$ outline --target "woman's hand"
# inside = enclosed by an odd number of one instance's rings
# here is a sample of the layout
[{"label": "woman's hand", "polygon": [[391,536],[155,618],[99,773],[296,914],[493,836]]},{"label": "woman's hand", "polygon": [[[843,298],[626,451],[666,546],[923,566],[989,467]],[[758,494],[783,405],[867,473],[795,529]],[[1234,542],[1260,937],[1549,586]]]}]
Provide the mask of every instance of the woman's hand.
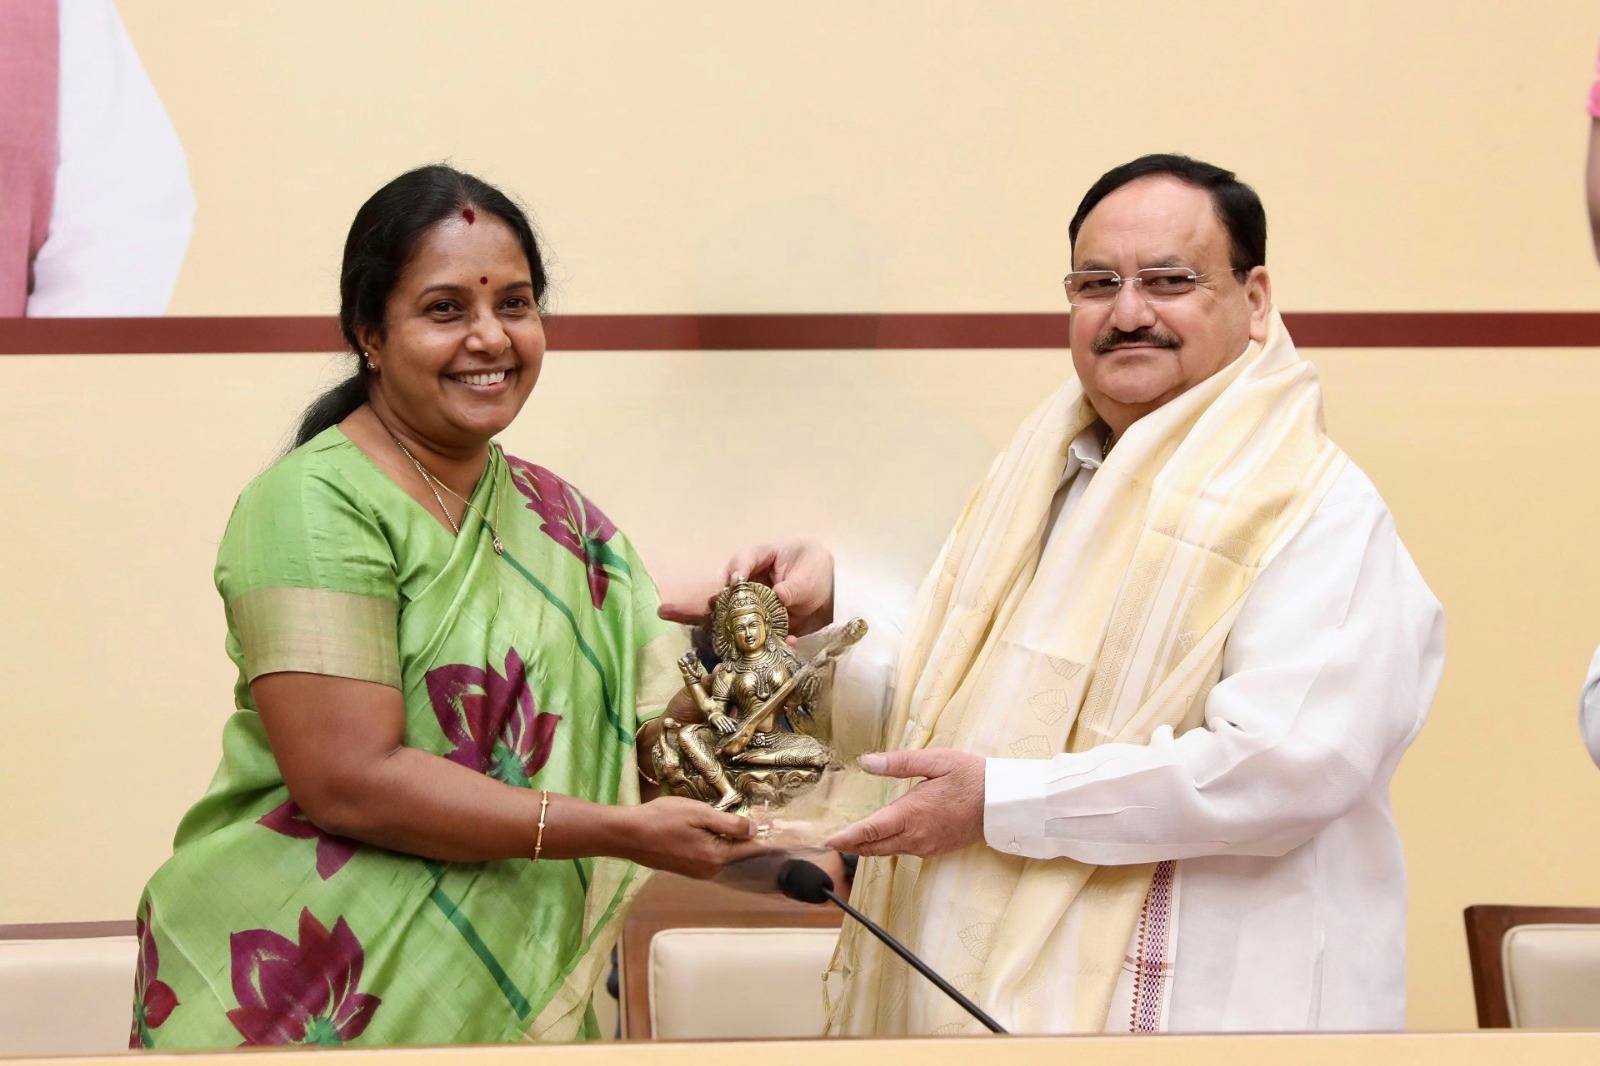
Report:
[{"label": "woman's hand", "polygon": [[700,801],[677,797],[663,797],[635,807],[619,809],[626,814],[625,838],[614,853],[645,866],[700,879],[710,879],[729,863],[762,853],[768,848],[755,840],[755,826],[748,818],[719,811]]}]

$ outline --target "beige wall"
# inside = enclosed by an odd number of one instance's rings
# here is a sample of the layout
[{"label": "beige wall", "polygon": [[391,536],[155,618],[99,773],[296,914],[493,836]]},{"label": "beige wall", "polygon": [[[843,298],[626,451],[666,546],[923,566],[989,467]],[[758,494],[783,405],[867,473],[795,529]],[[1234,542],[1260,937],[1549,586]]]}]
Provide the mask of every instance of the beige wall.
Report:
[{"label": "beige wall", "polygon": [[[119,5],[186,144],[200,202],[196,234],[172,310],[182,314],[308,313],[332,310],[339,244],[356,206],[383,181],[415,163],[446,157],[507,185],[530,204],[558,260],[562,308],[574,312],[1057,309],[1067,223],[1080,192],[1107,167],[1147,151],[1184,150],[1235,168],[1262,191],[1273,223],[1272,257],[1285,306],[1300,309],[1590,308],[1597,301],[1578,178],[1596,36],[1595,7],[1585,0],[1537,0],[1523,5],[1432,0],[1209,0],[1033,0],[816,0],[810,3],[499,0],[443,7],[427,0],[123,0]],[[1508,283],[1506,270],[1531,270],[1538,282]]]},{"label": "beige wall", "polygon": [[[423,3],[122,1],[123,14],[187,144],[200,203],[195,241],[172,310],[188,315],[328,312],[338,248],[352,210],[376,184],[410,163],[446,155],[505,183],[531,203],[553,250],[567,312],[1058,309],[1067,217],[1083,187],[1104,168],[1145,150],[1179,148],[1235,166],[1264,193],[1273,223],[1272,267],[1287,309],[1597,309],[1600,291],[1582,214],[1583,97],[1598,37],[1590,4],[1075,3],[807,5],[484,3],[450,17]],[[294,414],[335,371],[326,356],[0,357],[0,493],[7,595],[0,602],[0,922],[124,917],[214,764],[232,680],[209,569],[234,494],[275,453]],[[1412,1023],[1419,1028],[1469,1027],[1473,1018],[1459,910],[1472,901],[1600,902],[1600,771],[1587,762],[1574,726],[1576,693],[1600,630],[1600,557],[1592,548],[1600,352],[1322,351],[1331,428],[1382,489],[1449,618],[1449,664],[1433,719],[1402,768],[1394,796],[1412,868]],[[926,557],[1010,427],[1066,370],[1056,352],[556,354],[507,447],[562,471],[600,501],[666,577],[761,534],[814,529],[902,557]],[[730,515],[686,507],[684,487],[721,470],[726,423],[697,424],[715,385],[771,399],[764,429],[785,478]]]}]

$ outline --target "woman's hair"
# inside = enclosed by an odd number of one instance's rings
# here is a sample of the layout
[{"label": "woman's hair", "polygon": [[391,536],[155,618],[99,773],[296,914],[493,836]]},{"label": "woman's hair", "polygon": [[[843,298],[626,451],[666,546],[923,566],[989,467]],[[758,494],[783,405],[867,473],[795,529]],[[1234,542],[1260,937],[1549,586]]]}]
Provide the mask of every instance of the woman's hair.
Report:
[{"label": "woman's hair", "polygon": [[340,329],[355,363],[355,372],[319,396],[302,415],[291,448],[299,446],[343,420],[367,401],[370,375],[358,336],[365,329],[383,337],[387,302],[422,237],[433,226],[450,217],[479,212],[498,218],[512,228],[528,260],[535,301],[542,307],[548,281],[536,238],[525,213],[499,189],[473,176],[441,163],[410,170],[381,187],[358,210],[346,239],[340,277]]}]

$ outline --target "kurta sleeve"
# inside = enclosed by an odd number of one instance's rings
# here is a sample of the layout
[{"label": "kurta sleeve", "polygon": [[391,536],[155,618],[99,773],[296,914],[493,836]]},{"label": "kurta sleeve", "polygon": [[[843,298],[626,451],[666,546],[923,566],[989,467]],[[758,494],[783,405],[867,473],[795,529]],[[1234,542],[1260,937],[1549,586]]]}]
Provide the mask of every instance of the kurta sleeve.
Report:
[{"label": "kurta sleeve", "polygon": [[1595,763],[1600,766],[1600,650],[1597,651],[1591,664],[1580,702],[1580,727],[1588,752]]},{"label": "kurta sleeve", "polygon": [[1164,727],[1145,745],[1109,744],[1044,760],[990,759],[986,773],[985,839],[996,849],[1041,858],[1064,856],[1095,864],[1140,863],[1215,854],[1279,856],[1305,842],[1386,782],[1424,720],[1438,683],[1443,661],[1443,612],[1397,536],[1390,513],[1364,476],[1343,480],[1252,587],[1226,645],[1221,678],[1208,698],[1203,725],[1178,736]]},{"label": "kurta sleeve", "polygon": [[226,606],[231,642],[248,681],[273,672],[304,672],[364,680],[399,687],[400,673],[397,632],[399,597],[395,555],[385,530],[368,504],[313,453],[293,453],[257,478],[239,498],[219,551],[215,582]]}]

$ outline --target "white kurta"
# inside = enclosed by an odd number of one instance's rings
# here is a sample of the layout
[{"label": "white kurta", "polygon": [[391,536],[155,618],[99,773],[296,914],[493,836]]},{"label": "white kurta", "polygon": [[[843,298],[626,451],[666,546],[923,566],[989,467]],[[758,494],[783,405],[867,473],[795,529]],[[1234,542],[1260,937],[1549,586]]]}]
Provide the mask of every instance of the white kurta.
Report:
[{"label": "white kurta", "polygon": [[[1370,480],[1351,462],[1307,524],[1258,577],[1227,640],[1221,679],[1208,697],[1204,725],[1179,736],[1164,728],[1146,745],[1113,744],[1039,760],[988,759],[984,832],[990,846],[1034,858],[1069,857],[1095,865],[1177,861],[1180,908],[1168,1028],[1173,1031],[1348,1029],[1377,1030],[1404,1028],[1406,883],[1403,853],[1388,799],[1388,784],[1401,756],[1421,728],[1438,684],[1444,652],[1442,611],[1399,539],[1390,513]],[[841,661],[834,696],[839,707],[886,707],[896,641],[909,608],[908,582],[891,591],[857,582],[847,552],[840,552],[836,616],[865,615],[875,636]],[[1092,427],[1074,441],[1061,491],[1059,524],[1076,504],[1100,463],[1098,430]],[[1061,1029],[1068,1026],[1072,1004],[1061,1004]],[[1126,1028],[1127,1019],[1114,1014],[1107,1027]]]},{"label": "white kurta", "polygon": [[195,207],[184,151],[111,0],[61,0],[58,161],[48,235],[33,261],[34,287],[25,309],[28,317],[162,315],[167,310],[190,239]]}]

